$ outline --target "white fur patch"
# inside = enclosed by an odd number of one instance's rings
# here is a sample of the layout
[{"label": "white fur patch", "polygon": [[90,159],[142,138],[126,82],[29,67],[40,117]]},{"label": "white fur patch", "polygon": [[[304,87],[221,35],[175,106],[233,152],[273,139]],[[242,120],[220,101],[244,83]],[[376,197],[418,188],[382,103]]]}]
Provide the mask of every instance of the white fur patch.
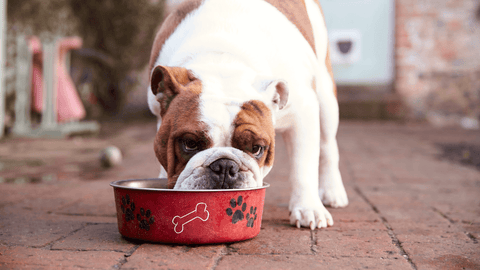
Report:
[{"label": "white fur patch", "polygon": [[213,147],[231,147],[231,141],[233,133],[233,126],[232,124],[236,116],[240,110],[241,103],[237,103],[237,102],[219,99],[212,96],[206,97],[202,95],[201,98],[200,105],[201,121],[208,125],[208,134],[214,143]]},{"label": "white fur patch", "polygon": [[212,163],[219,159],[224,158],[231,159],[239,165],[239,172],[237,172],[243,176],[243,184],[238,188],[261,187],[263,184],[263,176],[261,173],[257,163],[254,159],[245,153],[237,149],[230,147],[217,147],[213,148],[210,148],[194,155],[187,164],[185,168],[179,176],[175,185],[174,189],[182,189],[186,190],[195,189],[204,189],[202,186],[206,179],[205,172]]}]

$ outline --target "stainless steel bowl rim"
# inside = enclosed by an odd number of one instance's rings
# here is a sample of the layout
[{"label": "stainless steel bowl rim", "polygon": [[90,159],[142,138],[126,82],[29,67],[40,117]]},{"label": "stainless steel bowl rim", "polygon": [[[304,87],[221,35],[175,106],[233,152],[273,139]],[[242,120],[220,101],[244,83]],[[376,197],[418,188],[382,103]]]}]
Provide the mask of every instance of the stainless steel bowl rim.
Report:
[{"label": "stainless steel bowl rim", "polygon": [[157,191],[168,192],[184,192],[191,193],[196,192],[194,193],[203,192],[229,192],[246,191],[262,189],[269,188],[270,184],[264,182],[262,187],[245,188],[239,189],[219,189],[197,190],[182,190],[174,189],[160,188],[142,187],[126,186],[125,183],[132,183],[136,182],[138,183],[152,181],[160,182],[160,181],[164,182],[167,180],[163,178],[150,178],[146,179],[138,179],[118,180],[110,183],[110,186],[117,188],[131,190]]}]

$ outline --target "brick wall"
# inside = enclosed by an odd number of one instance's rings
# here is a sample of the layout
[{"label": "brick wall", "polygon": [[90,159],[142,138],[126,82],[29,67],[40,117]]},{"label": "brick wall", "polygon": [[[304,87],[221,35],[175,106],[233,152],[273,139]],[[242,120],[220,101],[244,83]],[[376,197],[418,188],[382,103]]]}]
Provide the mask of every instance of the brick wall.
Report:
[{"label": "brick wall", "polygon": [[396,0],[396,73],[395,90],[401,97],[408,110],[408,116],[417,119],[426,119],[436,124],[442,125],[469,119],[480,119],[480,0]]}]

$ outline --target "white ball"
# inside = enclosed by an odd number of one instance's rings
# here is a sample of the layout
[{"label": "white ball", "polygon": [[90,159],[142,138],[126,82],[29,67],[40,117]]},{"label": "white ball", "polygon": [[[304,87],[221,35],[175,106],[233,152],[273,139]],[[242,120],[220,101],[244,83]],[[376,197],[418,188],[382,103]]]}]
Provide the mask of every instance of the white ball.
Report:
[{"label": "white ball", "polygon": [[118,165],[122,162],[122,154],[120,150],[120,149],[115,146],[109,146],[102,150],[100,155],[100,159],[102,167],[107,167],[105,168],[112,167]]}]

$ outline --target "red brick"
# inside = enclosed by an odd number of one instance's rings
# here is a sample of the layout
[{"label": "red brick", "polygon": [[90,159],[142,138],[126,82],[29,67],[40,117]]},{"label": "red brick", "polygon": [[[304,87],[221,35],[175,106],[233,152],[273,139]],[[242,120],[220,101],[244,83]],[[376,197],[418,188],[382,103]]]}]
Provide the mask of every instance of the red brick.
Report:
[{"label": "red brick", "polygon": [[316,241],[314,249],[317,254],[338,258],[339,257],[367,257],[381,259],[389,258],[390,259],[398,259],[403,258],[397,247],[392,242],[392,240],[388,233],[386,228],[382,222],[379,221],[375,222],[337,222],[334,226],[324,230],[315,231]]},{"label": "red brick", "polygon": [[[263,215],[262,220],[262,226],[265,221],[277,221],[288,222],[289,220],[289,215],[288,204],[286,203],[283,204],[279,203],[270,203],[266,200],[264,207]],[[267,193],[266,197],[270,196]]]},{"label": "red brick", "polygon": [[[420,222],[412,220],[389,221],[389,223],[395,233],[397,238],[403,243],[409,244],[436,243],[448,242],[452,243],[474,243],[474,241],[466,235],[462,227],[456,224],[451,224],[449,221],[440,219],[432,219],[434,220]],[[450,247],[453,252],[456,248]]]},{"label": "red brick", "polygon": [[[425,79],[421,81],[413,81],[411,85],[404,85],[402,77],[398,75],[394,83],[398,93],[403,99],[410,110],[417,111],[416,115],[406,115],[411,118],[422,119],[427,114],[433,111],[445,113],[449,116],[453,115],[466,116],[478,115],[478,110],[472,110],[472,106],[467,99],[478,108],[478,101],[466,98],[439,97],[443,92],[447,91],[445,85],[460,96],[471,92],[472,87],[470,83],[462,84],[448,77],[455,77],[458,73],[463,74],[467,77],[473,76],[480,58],[476,47],[470,45],[478,43],[477,39],[479,32],[478,27],[471,26],[474,14],[479,7],[470,0],[442,1],[420,1],[398,0],[396,4],[395,24],[396,38],[395,51],[406,50],[407,53],[400,54],[396,53],[395,58],[397,63],[396,74],[402,74],[407,67],[402,64],[405,58],[412,62],[415,69],[412,78],[421,73],[427,74],[442,73],[443,79]],[[417,88],[419,91],[402,91]]]},{"label": "red brick", "polygon": [[463,229],[464,227],[464,231],[470,235],[470,237],[474,237],[477,241],[477,243],[480,238],[480,223],[462,222],[461,223]]},{"label": "red brick", "polygon": [[409,244],[409,243],[402,245],[405,251],[409,254],[409,258],[414,262],[418,269],[480,269],[480,260],[478,248],[478,244],[471,244],[448,240],[449,241],[427,243],[419,241],[417,244]]},{"label": "red brick", "polygon": [[33,247],[40,247],[45,246],[83,227],[83,222],[67,220],[55,215],[37,214],[35,212],[12,208],[0,210],[0,244],[17,245]]},{"label": "red brick", "polygon": [[312,252],[311,248],[312,244],[311,232],[309,228],[305,228],[299,229],[290,225],[286,219],[284,222],[262,222],[262,228],[258,236],[250,240],[232,244],[230,246],[234,251],[235,253],[242,254],[311,254]]},{"label": "red brick", "polygon": [[55,212],[60,214],[77,215],[100,216],[116,216],[116,211],[114,199],[113,188],[109,185],[111,181],[107,180],[108,181],[96,181],[91,183],[87,183],[82,186],[81,190],[76,193],[77,200],[74,204],[69,204],[55,210]]},{"label": "red brick", "polygon": [[363,257],[332,257],[319,254],[317,255],[298,255],[294,256],[290,255],[239,255],[225,256],[220,260],[216,269],[220,270],[225,269],[279,269],[277,270],[290,269],[294,270],[303,269],[374,269],[412,269],[405,259],[382,259]]},{"label": "red brick", "polygon": [[0,183],[0,190],[2,191],[2,195],[0,198],[0,208],[8,204],[17,204],[22,201],[29,198],[34,194],[38,196],[42,196],[43,194],[50,193],[54,189],[58,189],[52,185],[43,185],[21,184],[14,184]]},{"label": "red brick", "polygon": [[450,254],[444,255],[439,255],[435,254],[435,255],[427,257],[423,257],[418,255],[413,255],[412,257],[415,261],[419,269],[430,269],[435,270],[439,269],[441,270],[460,269],[464,270],[469,269],[480,269],[480,262],[477,255],[471,256],[467,256],[463,254],[454,255]]},{"label": "red brick", "polygon": [[412,44],[408,35],[398,35],[396,41],[396,46],[402,48],[412,48]]},{"label": "red brick", "polygon": [[349,201],[348,206],[344,208],[335,208],[327,207],[327,209],[333,217],[334,223],[333,229],[340,222],[376,222],[380,221],[379,216],[372,210],[371,206],[366,203],[363,198],[360,197],[356,191],[349,186],[346,186],[347,194]]},{"label": "red brick", "polygon": [[124,257],[123,253],[103,251],[53,251],[44,249],[21,247],[10,247],[0,246],[0,268],[5,269],[75,269],[79,268],[96,269],[109,269],[118,264],[122,261]]},{"label": "red brick", "polygon": [[142,244],[131,256],[127,258],[127,262],[121,267],[124,269],[212,269],[222,254],[227,249],[222,245],[210,245],[194,247],[186,246],[174,246],[158,244]]},{"label": "red brick", "polygon": [[93,250],[113,251],[122,252],[127,252],[133,248],[136,245],[124,239],[120,234],[116,223],[108,223],[106,224],[91,224],[60,241],[56,242],[52,247],[53,250],[83,250],[88,251]]},{"label": "red brick", "polygon": [[[26,196],[24,200],[16,203],[16,207],[32,210],[36,212],[53,212],[64,207],[75,204],[88,194],[93,192],[88,188],[85,187],[89,184],[76,181],[69,181],[63,182],[63,181],[54,185],[50,184],[41,183],[37,185],[28,185],[30,186],[25,188],[30,191],[30,196]],[[49,191],[38,194],[35,193],[35,186],[45,188],[45,186],[49,188]]]}]

